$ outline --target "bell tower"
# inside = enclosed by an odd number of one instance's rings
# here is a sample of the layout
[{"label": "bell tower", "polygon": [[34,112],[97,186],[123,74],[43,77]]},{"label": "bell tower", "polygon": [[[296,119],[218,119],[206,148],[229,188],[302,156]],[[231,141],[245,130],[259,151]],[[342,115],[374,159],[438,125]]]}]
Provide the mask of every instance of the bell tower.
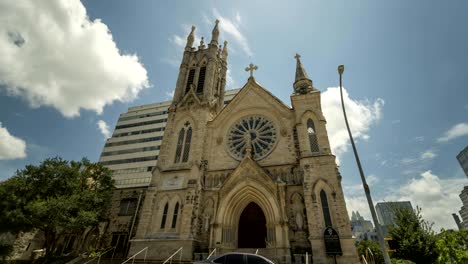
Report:
[{"label": "bell tower", "polygon": [[195,39],[195,26],[193,26],[187,38],[187,43],[183,55],[175,90],[172,108],[177,108],[182,106],[189,102],[194,101],[214,112],[218,112],[223,107],[226,80],[227,62],[228,53],[227,50],[227,41],[225,41],[223,46],[218,44],[219,34],[219,27],[218,29],[219,20],[215,20],[215,25],[212,31],[212,37],[210,43],[206,44],[202,36],[198,47],[193,47]]}]

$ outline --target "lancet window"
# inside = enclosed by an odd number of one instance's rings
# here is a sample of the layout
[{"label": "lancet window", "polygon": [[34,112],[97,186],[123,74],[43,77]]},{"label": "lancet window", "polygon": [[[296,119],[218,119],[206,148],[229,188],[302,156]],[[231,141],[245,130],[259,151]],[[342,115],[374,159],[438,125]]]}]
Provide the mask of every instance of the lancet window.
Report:
[{"label": "lancet window", "polygon": [[165,224],[167,219],[168,205],[168,204],[167,202],[164,208],[162,217],[161,222],[160,228],[163,229],[165,228]]},{"label": "lancet window", "polygon": [[327,196],[324,190],[321,190],[320,195],[320,199],[321,201],[323,214],[324,218],[325,226],[328,227],[332,226],[332,224],[330,212],[328,203]]},{"label": "lancet window", "polygon": [[195,75],[195,69],[191,69],[189,72],[188,78],[187,80],[185,93],[187,93],[190,89],[190,87],[193,83]]},{"label": "lancet window", "polygon": [[178,163],[183,162],[187,162],[189,158],[190,149],[192,134],[192,127],[191,127],[189,122],[185,122],[185,128],[182,128],[179,133],[176,149],[175,161],[173,162]]},{"label": "lancet window", "polygon": [[197,94],[202,93],[203,93],[204,86],[205,80],[206,70],[206,66],[202,66],[204,67],[201,67],[199,73],[198,80],[197,91],[196,89]]},{"label": "lancet window", "polygon": [[177,223],[177,219],[179,212],[178,213],[179,209],[179,203],[177,202],[175,206],[172,220],[171,228],[175,228]]},{"label": "lancet window", "polygon": [[313,119],[308,119],[307,122],[307,132],[309,139],[310,148],[311,152],[319,152],[319,147],[318,145],[316,132],[314,124],[315,123],[311,120]]}]

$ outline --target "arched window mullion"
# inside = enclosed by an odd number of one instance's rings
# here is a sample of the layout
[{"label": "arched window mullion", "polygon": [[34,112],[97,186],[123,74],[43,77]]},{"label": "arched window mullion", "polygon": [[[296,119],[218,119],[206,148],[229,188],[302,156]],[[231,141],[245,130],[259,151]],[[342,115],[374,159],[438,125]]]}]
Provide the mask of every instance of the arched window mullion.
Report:
[{"label": "arched window mullion", "polygon": [[162,217],[161,222],[160,228],[163,229],[165,228],[165,226],[167,218],[168,207],[168,203],[166,203],[164,208]]}]

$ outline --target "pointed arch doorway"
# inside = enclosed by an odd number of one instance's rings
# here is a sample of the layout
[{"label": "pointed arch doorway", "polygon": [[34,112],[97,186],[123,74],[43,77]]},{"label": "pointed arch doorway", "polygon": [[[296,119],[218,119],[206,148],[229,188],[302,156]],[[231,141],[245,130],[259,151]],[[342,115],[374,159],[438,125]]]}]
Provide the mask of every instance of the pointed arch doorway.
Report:
[{"label": "pointed arch doorway", "polygon": [[238,248],[266,248],[266,242],[265,242],[267,235],[266,223],[266,219],[262,209],[255,203],[251,201],[243,211],[241,215],[239,220],[238,233]]}]

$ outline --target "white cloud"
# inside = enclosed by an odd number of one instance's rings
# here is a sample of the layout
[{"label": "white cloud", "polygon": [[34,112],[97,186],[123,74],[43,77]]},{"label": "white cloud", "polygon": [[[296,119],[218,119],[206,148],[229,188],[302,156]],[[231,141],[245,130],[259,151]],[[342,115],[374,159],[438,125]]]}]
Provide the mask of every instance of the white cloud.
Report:
[{"label": "white cloud", "polygon": [[1,1],[0,6],[0,83],[5,85],[9,94],[22,97],[33,107],[46,106],[54,107],[65,116],[70,117],[79,115],[80,109],[92,110],[101,113],[105,105],[111,104],[115,101],[127,101],[136,97],[140,90],[148,86],[147,72],[136,55],[122,54],[117,47],[107,26],[98,19],[90,21],[86,13],[86,9],[79,0],[72,0],[66,1],[52,0],[50,1]]},{"label": "white cloud", "polygon": [[235,87],[236,84],[232,76],[232,73],[230,69],[227,69],[226,76],[226,90],[229,89],[235,89],[238,87]]},{"label": "white cloud", "polygon": [[235,18],[237,23],[240,23],[241,21],[241,17],[239,13],[240,12],[237,12]]},{"label": "white cloud", "polygon": [[105,121],[101,120],[100,119],[97,123],[99,129],[102,134],[105,138],[109,138],[111,137],[111,133],[108,125]]},{"label": "white cloud", "polygon": [[[468,184],[468,181],[464,178],[443,179],[428,170],[423,172],[417,177],[413,178],[398,188],[393,184],[386,189],[388,195],[382,195],[377,199],[374,193],[373,198],[374,203],[385,201],[410,201],[414,209],[417,206],[421,207],[423,218],[428,221],[434,223],[434,230],[438,231],[442,228],[455,230],[456,226],[451,213],[457,213],[460,209],[462,205],[459,195],[464,185]],[[344,187],[347,208],[350,215],[352,211],[358,211],[367,219],[371,219],[369,208],[361,185],[357,185]]]},{"label": "white cloud", "polygon": [[186,43],[186,40],[180,36],[179,36],[175,34],[174,34],[170,40],[171,42],[175,44],[180,48],[181,48],[185,47]]},{"label": "white cloud", "polygon": [[[213,15],[220,21],[219,25],[221,33],[225,33],[229,35],[234,38],[235,41],[242,49],[248,56],[252,56],[253,54],[248,43],[248,41],[246,37],[240,32],[238,24],[232,20],[228,18],[221,16],[217,9],[213,9]],[[240,15],[238,13],[239,17],[240,19]]]},{"label": "white cloud", "polygon": [[171,101],[174,95],[175,90],[170,90],[172,91],[168,91],[165,93],[167,97],[171,99]]},{"label": "white cloud", "polygon": [[26,145],[25,141],[10,134],[7,128],[3,127],[0,121],[0,160],[6,160],[24,158],[26,157]]},{"label": "white cloud", "polygon": [[468,123],[459,123],[451,128],[447,131],[445,132],[443,136],[437,139],[438,142],[447,142],[451,140],[459,137],[466,136],[468,135]]},{"label": "white cloud", "polygon": [[400,188],[399,192],[392,198],[396,198],[401,201],[408,200],[412,202],[413,208],[417,205],[423,209],[422,214],[425,219],[431,222],[434,222],[434,230],[439,231],[441,227],[455,229],[456,225],[451,214],[458,212],[462,204],[459,195],[463,187],[462,186],[467,184],[467,180],[463,178],[451,179],[442,179],[429,170],[422,173],[419,178],[413,178],[406,184]]},{"label": "white cloud", "polygon": [[[323,112],[327,121],[327,130],[329,134],[329,139],[332,151],[338,157],[347,151],[350,143],[348,134],[345,123],[341,106],[340,93],[339,88],[335,87],[329,87],[321,96]],[[343,96],[345,103],[346,111],[348,119],[354,139],[356,140],[360,139],[367,140],[369,137],[367,133],[372,125],[376,123],[382,116],[382,108],[384,104],[384,100],[380,98],[376,99],[374,102],[364,101],[359,101],[349,98],[347,91],[343,87]]]},{"label": "white cloud", "polygon": [[421,152],[420,159],[423,160],[430,160],[436,157],[437,155],[434,151],[430,150],[428,150],[426,151],[422,153]]}]

